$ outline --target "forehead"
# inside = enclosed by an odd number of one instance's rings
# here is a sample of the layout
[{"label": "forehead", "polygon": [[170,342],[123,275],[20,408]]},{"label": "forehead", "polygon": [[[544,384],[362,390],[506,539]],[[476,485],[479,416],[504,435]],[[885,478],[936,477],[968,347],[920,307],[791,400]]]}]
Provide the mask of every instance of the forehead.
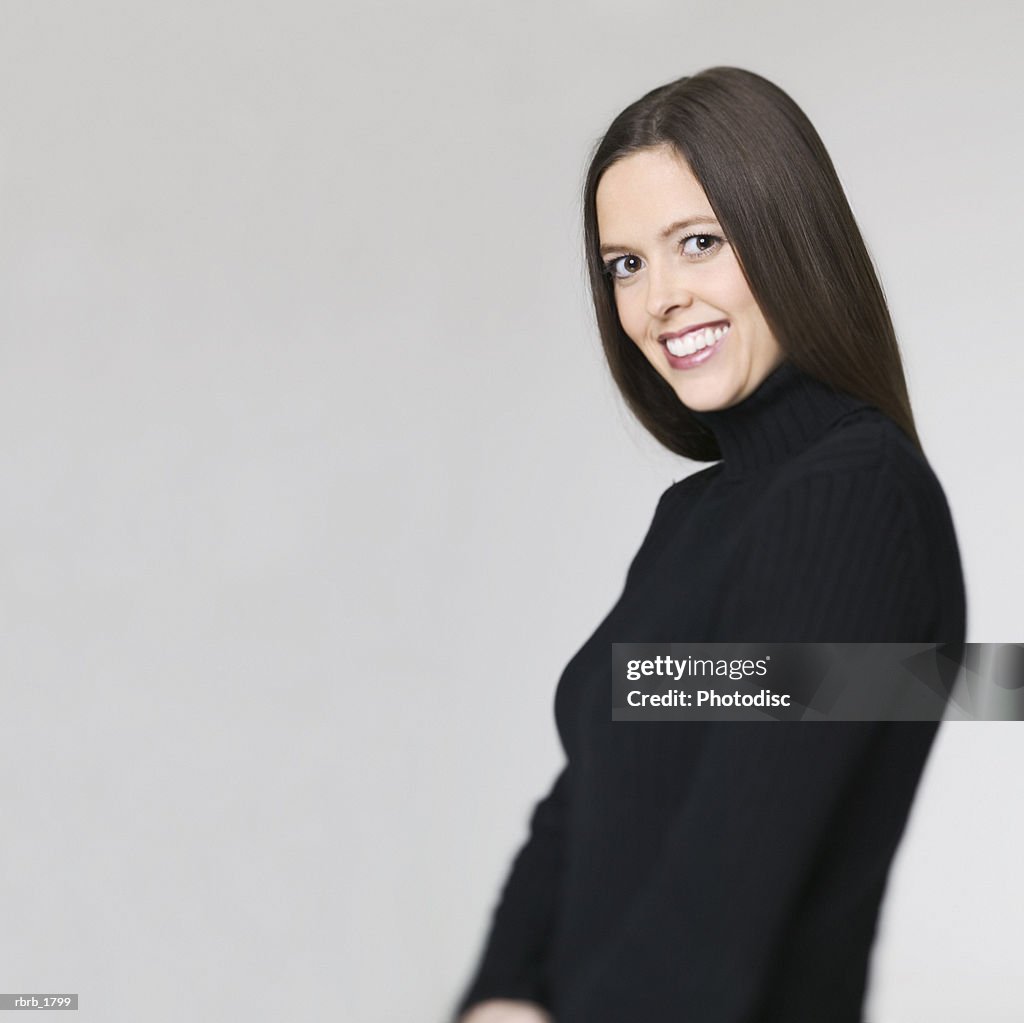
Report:
[{"label": "forehead", "polygon": [[598,227],[602,240],[616,240],[620,232],[652,234],[659,232],[668,222],[684,217],[705,217],[714,220],[713,211],[705,193],[683,157],[671,147],[659,147],[629,154],[612,164],[601,177],[595,195]]}]

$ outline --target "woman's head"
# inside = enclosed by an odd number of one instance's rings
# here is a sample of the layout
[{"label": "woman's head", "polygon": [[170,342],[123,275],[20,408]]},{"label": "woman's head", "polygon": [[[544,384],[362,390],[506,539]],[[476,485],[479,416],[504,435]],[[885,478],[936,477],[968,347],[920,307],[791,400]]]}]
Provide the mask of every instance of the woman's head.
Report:
[{"label": "woman's head", "polygon": [[[828,154],[809,120],[783,91],[758,75],[737,68],[717,67],[655,89],[622,111],[598,144],[588,170],[584,195],[586,259],[602,342],[613,376],[629,406],[652,434],[673,451],[703,461],[720,456],[713,436],[689,413],[731,406],[746,397],[783,358],[820,380],[876,404],[917,441],[896,340],[882,290]],[[706,333],[698,341],[712,344],[691,355],[673,355],[663,336],[706,323],[728,328],[727,334]],[[690,351],[673,341],[677,353]]]},{"label": "woman's head", "polygon": [[640,149],[619,159],[606,170],[597,187],[596,206],[604,269],[610,276],[620,327],[688,410],[703,411],[728,407],[747,397],[782,360],[782,351],[747,283],[735,252],[718,221],[699,182],[673,146]]}]

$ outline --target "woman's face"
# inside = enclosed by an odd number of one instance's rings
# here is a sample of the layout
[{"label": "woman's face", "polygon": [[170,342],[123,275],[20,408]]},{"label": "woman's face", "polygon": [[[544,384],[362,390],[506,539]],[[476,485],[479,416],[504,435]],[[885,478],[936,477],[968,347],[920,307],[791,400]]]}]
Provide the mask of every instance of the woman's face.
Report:
[{"label": "woman's face", "polygon": [[731,244],[724,238],[707,197],[682,156],[669,146],[641,150],[619,160],[605,171],[596,190],[596,209],[602,256],[612,281],[621,327],[688,408],[697,412],[727,408],[751,394],[782,360],[782,352],[749,289]]}]

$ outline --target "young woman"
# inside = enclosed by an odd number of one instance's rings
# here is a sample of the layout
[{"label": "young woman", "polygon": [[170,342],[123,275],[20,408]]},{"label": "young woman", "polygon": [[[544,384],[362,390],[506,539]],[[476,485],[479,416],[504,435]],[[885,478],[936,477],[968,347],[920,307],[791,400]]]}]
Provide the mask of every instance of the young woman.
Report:
[{"label": "young woman", "polygon": [[938,725],[924,722],[612,722],[610,710],[611,643],[617,642],[964,642],[966,595],[949,507],[917,438],[894,331],[880,285],[828,154],[810,122],[789,96],[761,76],[733,67],[715,67],[653,90],[617,116],[592,157],[584,194],[586,254],[600,335],[612,374],[632,412],[662,444],[687,458],[714,463],[665,490],[615,606],[568,664],[558,683],[554,711],[567,762],[532,814],[530,832],[507,877],[478,967],[456,1010],[462,1023],[752,1023],[859,1023],[876,925],[889,870]]}]

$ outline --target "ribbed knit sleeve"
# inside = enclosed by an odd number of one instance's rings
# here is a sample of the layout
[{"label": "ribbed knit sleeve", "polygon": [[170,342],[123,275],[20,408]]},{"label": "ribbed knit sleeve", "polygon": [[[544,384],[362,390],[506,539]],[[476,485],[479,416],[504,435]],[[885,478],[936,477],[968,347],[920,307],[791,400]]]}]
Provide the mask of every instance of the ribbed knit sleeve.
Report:
[{"label": "ribbed knit sleeve", "polygon": [[[876,909],[916,785],[937,726],[929,723],[849,722],[759,723],[713,722],[686,799],[671,823],[655,869],[646,874],[622,922],[559,1003],[558,1023],[746,1023],[783,1019],[787,1023],[856,1023]],[[749,512],[727,576],[742,580],[717,605],[718,641],[781,642],[942,642],[963,640],[963,606],[958,561],[935,563],[950,547],[948,515],[933,508],[942,493],[923,476],[905,475],[879,432],[866,429],[862,441],[849,434],[833,458],[826,451],[804,470],[781,475]],[[780,986],[789,945],[836,952],[820,962],[838,964],[833,976],[793,976]],[[773,989],[789,1002],[769,1006],[767,992]],[[923,521],[936,531],[922,536]]]},{"label": "ribbed knit sleeve", "polygon": [[[491,916],[483,949],[469,985],[457,1002],[457,1017],[478,1002],[493,998],[529,1000],[550,1009],[549,993],[545,974],[563,874],[569,795],[569,764],[559,772],[548,793],[535,805],[531,814],[528,837],[515,855]],[[642,566],[645,557],[668,526],[666,512],[673,501],[678,501],[682,491],[698,484],[712,470],[705,470],[666,490],[660,497],[642,543],[627,572],[627,582]]]},{"label": "ribbed knit sleeve", "polygon": [[544,967],[556,910],[562,868],[568,770],[568,765],[560,772],[548,793],[535,805],[531,814],[528,837],[515,856],[492,914],[486,943],[471,983],[458,1002],[456,1012],[459,1016],[472,1005],[489,998],[522,999],[548,1006]]}]

